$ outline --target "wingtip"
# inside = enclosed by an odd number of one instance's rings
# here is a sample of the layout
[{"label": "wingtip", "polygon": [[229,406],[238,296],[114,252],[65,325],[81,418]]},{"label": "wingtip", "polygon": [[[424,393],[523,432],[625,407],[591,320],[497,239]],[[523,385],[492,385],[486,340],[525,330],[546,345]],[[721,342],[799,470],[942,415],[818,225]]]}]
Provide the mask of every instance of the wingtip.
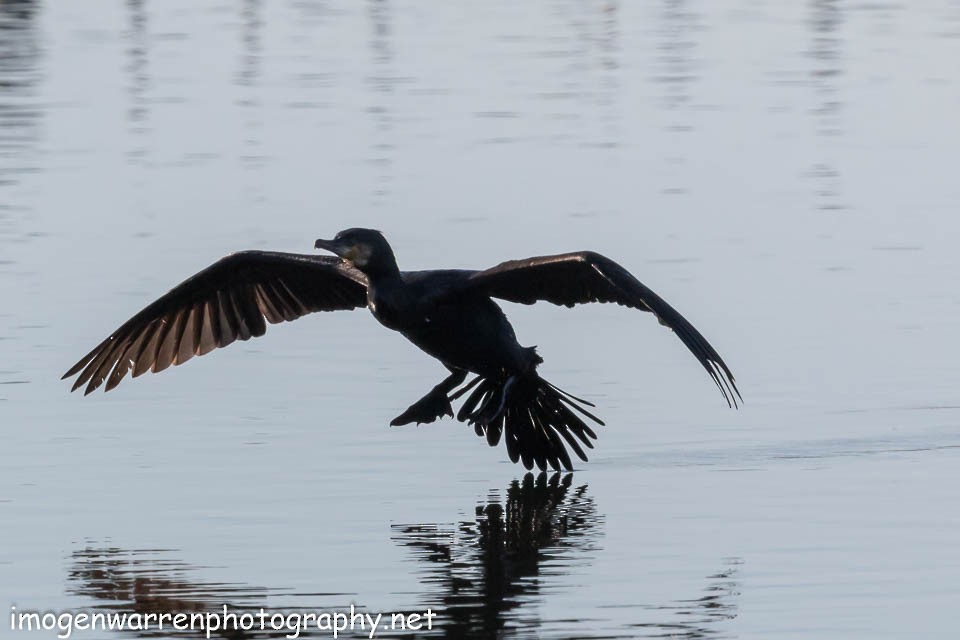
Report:
[{"label": "wingtip", "polygon": [[728,387],[731,391],[730,395],[734,409],[740,409],[744,402],[742,395],[737,386],[733,375],[728,371],[726,381]]},{"label": "wingtip", "polygon": [[82,360],[78,362],[69,369],[62,375],[61,380],[64,380],[73,376],[79,373],[90,360],[90,356],[89,355]]},{"label": "wingtip", "polygon": [[97,376],[94,376],[90,381],[86,388],[84,392],[84,397],[92,393],[102,386],[104,381],[103,379],[97,380]]},{"label": "wingtip", "polygon": [[730,409],[740,409],[740,405],[744,403],[742,396],[736,384],[734,376],[721,360],[713,359],[708,359],[708,363],[707,370],[716,385],[720,390]]},{"label": "wingtip", "polygon": [[742,396],[734,384],[734,390],[736,393],[737,399],[739,400],[739,404],[738,405],[735,401],[735,408],[740,409],[745,403],[745,402]]}]

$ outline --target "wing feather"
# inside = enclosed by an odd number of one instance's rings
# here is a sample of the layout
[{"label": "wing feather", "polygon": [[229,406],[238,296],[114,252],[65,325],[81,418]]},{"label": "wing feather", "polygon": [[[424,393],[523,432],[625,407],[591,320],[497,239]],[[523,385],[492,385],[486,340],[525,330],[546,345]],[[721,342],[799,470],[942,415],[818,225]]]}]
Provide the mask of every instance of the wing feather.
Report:
[{"label": "wing feather", "polygon": [[182,328],[186,314],[187,309],[180,309],[175,311],[174,315],[168,321],[164,336],[158,347],[155,360],[150,370],[155,373],[165,370],[173,363],[177,350],[177,346],[182,332]]},{"label": "wing feather", "polygon": [[267,324],[293,320],[312,312],[355,309],[366,305],[366,279],[361,273],[332,257],[256,251],[246,251],[229,255],[180,284],[127,321],[68,370],[63,379],[77,376],[72,391],[86,385],[85,395],[106,383],[105,390],[113,390],[131,371],[134,378],[148,371],[158,372],[239,340],[264,335]]},{"label": "wing feather", "polygon": [[487,270],[474,273],[447,293],[455,295],[480,291],[492,297],[523,304],[545,301],[568,307],[591,302],[613,303],[653,313],[660,323],[674,331],[708,373],[730,406],[736,406],[742,399],[732,373],[721,357],[697,329],[670,305],[616,262],[597,253],[585,251],[504,262]]},{"label": "wing feather", "polygon": [[202,318],[197,347],[197,355],[204,355],[217,347],[219,340],[216,333],[217,325],[216,319],[217,315],[216,307],[218,303],[215,297],[206,301],[202,306]]},{"label": "wing feather", "polygon": [[163,326],[162,320],[153,320],[144,331],[146,337],[142,345],[134,357],[134,365],[132,377],[136,378],[149,370],[153,360],[161,334],[161,330]]}]

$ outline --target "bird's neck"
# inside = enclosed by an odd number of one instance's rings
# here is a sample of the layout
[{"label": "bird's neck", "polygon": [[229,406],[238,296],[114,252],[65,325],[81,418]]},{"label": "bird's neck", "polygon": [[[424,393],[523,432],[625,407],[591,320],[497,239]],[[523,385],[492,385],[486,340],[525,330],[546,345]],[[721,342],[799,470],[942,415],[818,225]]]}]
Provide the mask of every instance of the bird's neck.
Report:
[{"label": "bird's neck", "polygon": [[403,284],[399,269],[395,261],[389,261],[389,263],[379,264],[374,268],[366,267],[365,272],[370,286],[375,287],[380,287]]},{"label": "bird's neck", "polygon": [[363,269],[368,279],[371,284],[384,285],[396,283],[401,281],[400,272],[394,255],[392,250],[388,245],[375,251]]},{"label": "bird's neck", "polygon": [[387,327],[395,329],[399,326],[395,324],[393,320],[395,308],[405,306],[404,302],[407,298],[408,292],[398,269],[391,271],[386,271],[367,273],[367,306],[376,318]]}]

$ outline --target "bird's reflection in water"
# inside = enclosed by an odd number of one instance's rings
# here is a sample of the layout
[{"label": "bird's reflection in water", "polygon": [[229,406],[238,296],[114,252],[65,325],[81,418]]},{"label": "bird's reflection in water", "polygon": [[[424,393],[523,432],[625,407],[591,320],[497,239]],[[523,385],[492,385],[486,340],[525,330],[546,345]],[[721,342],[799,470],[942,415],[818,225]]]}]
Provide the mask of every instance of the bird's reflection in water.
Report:
[{"label": "bird's reflection in water", "polygon": [[[538,579],[548,558],[553,569],[566,568],[584,560],[598,539],[602,520],[585,485],[572,489],[573,474],[529,474],[508,486],[504,500],[493,495],[476,509],[476,519],[449,530],[436,525],[394,525],[394,540],[413,548],[419,557],[429,562],[426,580],[441,592],[426,593],[414,608],[429,606],[444,618],[431,635],[452,638],[498,637],[510,626],[529,631],[539,626],[534,613],[525,614],[521,606],[535,600],[541,589]],[[226,603],[232,611],[255,610],[277,597],[298,595],[260,587],[210,582],[197,578],[198,568],[170,558],[171,551],[155,549],[133,550],[89,544],[71,554],[67,593],[95,600],[95,609],[130,613],[199,612],[218,611]],[[269,637],[269,631],[231,631],[212,634],[216,637],[245,638]],[[162,637],[155,629],[137,633],[141,637]],[[307,631],[301,637],[314,637]]]},{"label": "bird's reflection in water", "polygon": [[725,569],[708,577],[703,596],[659,605],[641,604],[626,607],[639,613],[615,618],[634,617],[634,622],[603,628],[595,620],[579,622],[568,617],[554,621],[538,618],[536,604],[555,588],[572,568],[588,564],[594,552],[599,551],[603,520],[585,485],[573,488],[573,474],[528,474],[521,480],[512,482],[502,500],[494,496],[476,508],[476,519],[448,527],[437,525],[397,525],[395,540],[413,549],[418,559],[426,563],[422,581],[432,588],[417,601],[436,603],[437,627],[429,637],[462,638],[589,637],[620,638],[653,637],[689,638],[724,638],[724,623],[736,617],[739,586],[736,576],[740,558],[727,558]]},{"label": "bird's reflection in water", "polygon": [[[429,588],[407,609],[414,610],[430,608],[438,615],[430,632],[399,632],[401,637],[486,638],[571,637],[635,638],[639,637],[726,638],[725,623],[737,616],[739,558],[727,559],[723,570],[708,577],[702,596],[663,604],[612,605],[617,611],[605,628],[596,620],[547,620],[540,617],[538,604],[565,584],[564,577],[587,565],[600,547],[603,519],[585,485],[573,487],[573,474],[527,474],[509,485],[503,497],[493,492],[476,510],[474,519],[447,527],[435,524],[393,525],[393,541],[410,548],[422,563],[421,580]],[[171,558],[171,551],[156,549],[129,550],[112,546],[88,544],[71,555],[66,589],[70,595],[93,599],[93,610],[144,614],[174,612],[195,613],[218,612],[226,603],[232,612],[259,611],[260,607],[282,611],[347,610],[357,594],[331,593],[295,593],[288,590],[209,581],[199,577],[200,569]],[[268,628],[213,630],[211,636],[219,638],[257,638],[282,637],[287,632]],[[130,632],[140,637],[165,637],[171,631],[152,629]],[[300,637],[329,637],[327,631],[303,630]],[[180,637],[204,636],[205,631],[175,632]]]},{"label": "bird's reflection in water", "polygon": [[536,600],[541,588],[539,577],[548,564],[555,571],[585,560],[585,555],[596,549],[602,520],[585,485],[572,489],[573,474],[528,474],[520,481],[512,481],[502,502],[494,496],[476,508],[476,519],[448,528],[437,525],[397,525],[395,540],[412,548],[419,559],[426,562],[424,581],[440,593],[425,594],[420,600],[437,603],[442,637],[452,638],[499,637],[508,629],[536,628],[540,625],[533,612],[524,612],[522,605]]}]

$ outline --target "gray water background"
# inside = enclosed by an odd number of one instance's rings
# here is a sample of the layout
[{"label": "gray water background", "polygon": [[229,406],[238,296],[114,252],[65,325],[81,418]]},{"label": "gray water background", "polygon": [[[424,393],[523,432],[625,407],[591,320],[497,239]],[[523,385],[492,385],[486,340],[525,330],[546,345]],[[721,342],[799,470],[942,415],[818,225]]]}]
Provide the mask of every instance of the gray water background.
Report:
[{"label": "gray water background", "polygon": [[[433,608],[446,613],[446,637],[954,638],[960,594],[960,361],[957,357],[960,179],[960,2],[943,0],[906,3],[806,2],[402,2],[86,0],[0,3],[0,604],[24,609],[128,608],[154,590],[174,601],[310,608],[361,606],[373,612]],[[607,423],[589,462],[551,489],[454,421],[397,429],[387,423],[443,376],[441,367],[361,311],[310,317],[164,373],[126,382],[108,395],[72,396],[59,374],[130,315],[185,277],[232,250],[255,248],[310,252],[314,239],[356,224],[381,228],[404,268],[485,267],[506,259],[588,248],[619,261],[696,323],[733,368],[747,404],[731,412],[682,344],[647,315],[615,307],[506,306],[522,343],[539,345],[545,378],[593,401]],[[483,535],[503,507],[535,510],[547,500],[548,530],[523,552]],[[54,637],[13,632],[0,623],[1,637]]]}]

